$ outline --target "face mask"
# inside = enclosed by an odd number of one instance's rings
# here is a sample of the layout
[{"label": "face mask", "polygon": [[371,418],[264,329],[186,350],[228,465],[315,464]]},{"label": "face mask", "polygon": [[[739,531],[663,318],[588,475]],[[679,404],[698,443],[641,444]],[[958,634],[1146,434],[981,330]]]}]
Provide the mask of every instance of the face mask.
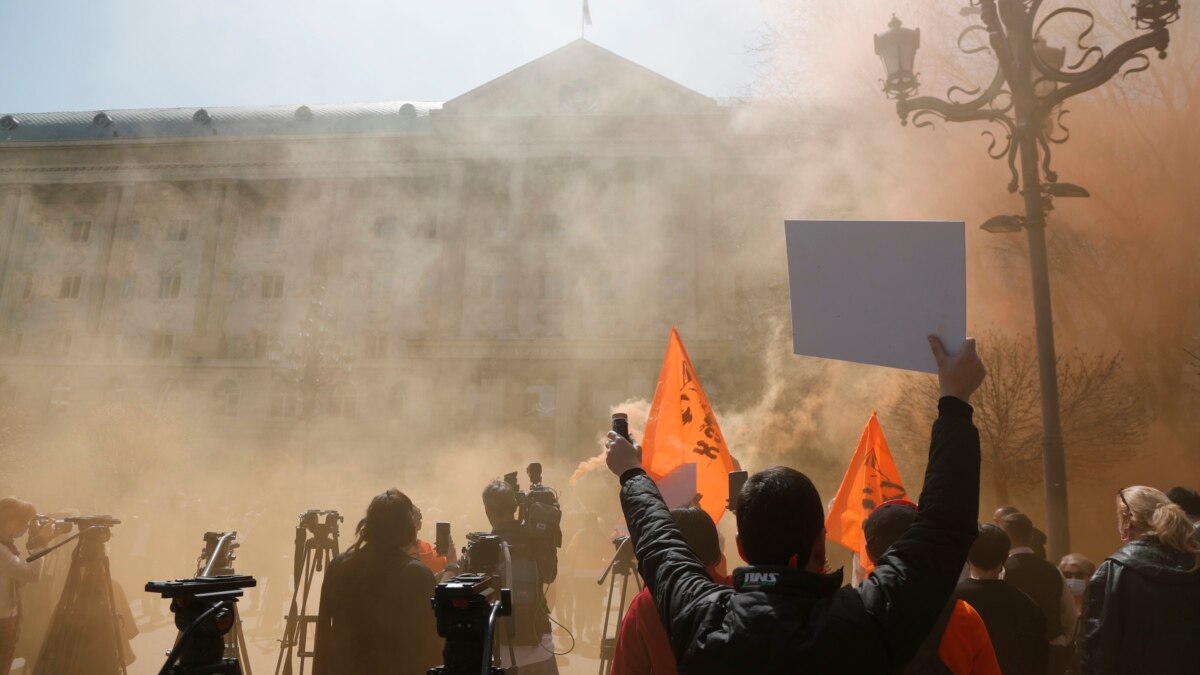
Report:
[{"label": "face mask", "polygon": [[1087,579],[1067,578],[1065,581],[1073,596],[1080,596],[1084,593],[1087,583]]}]

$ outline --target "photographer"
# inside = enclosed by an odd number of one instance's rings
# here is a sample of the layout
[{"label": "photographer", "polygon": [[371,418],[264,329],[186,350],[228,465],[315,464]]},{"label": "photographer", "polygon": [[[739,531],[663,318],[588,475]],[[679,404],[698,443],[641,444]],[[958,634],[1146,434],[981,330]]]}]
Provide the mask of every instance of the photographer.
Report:
[{"label": "photographer", "polygon": [[421,675],[440,662],[442,640],[437,636],[435,618],[429,604],[435,588],[434,577],[426,566],[405,553],[416,537],[411,500],[398,490],[391,489],[373,499],[357,532],[358,539],[346,552],[333,559],[326,569],[320,600],[313,669],[314,675],[370,675],[376,673]]},{"label": "photographer", "polygon": [[880,673],[899,671],[910,661],[934,625],[954,589],[977,529],[980,457],[979,440],[967,401],[986,374],[972,340],[965,341],[958,356],[947,356],[939,339],[929,338],[938,366],[940,387],[939,416],[933,426],[929,460],[916,520],[903,536],[877,560],[875,570],[859,589],[842,587],[842,573],[825,574],[824,511],[819,493],[807,477],[792,469],[777,466],[750,477],[739,495],[737,517],[739,550],[751,566],[735,570],[733,590],[716,584],[680,534],[655,484],[641,468],[640,450],[614,432],[609,435],[607,465],[621,480],[621,501],[642,573],[654,597],[682,674],[827,672]]},{"label": "photographer", "polygon": [[[539,547],[532,542],[522,523],[516,519],[518,505],[517,492],[509,482],[495,480],[484,489],[482,496],[485,512],[494,533],[508,544],[514,578],[506,578],[516,597],[532,598],[536,601],[522,607],[519,601],[512,617],[505,619],[509,629],[499,631],[501,646],[497,647],[506,668],[517,666],[514,672],[518,675],[557,675],[558,671],[554,653],[548,609],[545,602],[543,589],[556,572],[556,557],[552,569],[548,569],[547,552],[544,545]],[[533,616],[522,615],[522,610],[533,610]],[[548,555],[557,556],[551,545]],[[500,566],[506,567],[505,559],[501,557]]]},{"label": "photographer", "polygon": [[7,675],[10,670],[20,632],[21,610],[20,587],[27,583],[34,582],[40,578],[43,568],[44,558],[28,564],[17,550],[14,540],[24,535],[33,526],[25,547],[29,551],[44,548],[55,534],[55,525],[51,523],[43,524],[36,521],[36,509],[32,504],[13,497],[0,498],[0,576],[0,675]]}]

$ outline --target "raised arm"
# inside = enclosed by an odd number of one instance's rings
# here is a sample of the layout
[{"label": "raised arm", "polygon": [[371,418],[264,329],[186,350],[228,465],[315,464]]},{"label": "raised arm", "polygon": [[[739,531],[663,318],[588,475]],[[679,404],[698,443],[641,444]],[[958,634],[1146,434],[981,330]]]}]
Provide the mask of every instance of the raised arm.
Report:
[{"label": "raised arm", "polygon": [[972,341],[968,339],[957,356],[949,357],[936,337],[930,339],[937,362],[942,396],[938,404],[939,415],[932,428],[930,451],[916,522],[876,563],[876,568],[860,589],[866,608],[883,627],[895,666],[903,665],[912,657],[950,598],[977,532],[980,460],[979,435],[972,422],[972,409],[967,402],[986,374]]},{"label": "raised arm", "polygon": [[673,650],[678,654],[694,641],[689,625],[697,625],[701,618],[695,617],[695,623],[680,618],[695,601],[709,594],[721,592],[723,587],[712,581],[703,565],[683,539],[656,485],[641,468],[640,449],[621,436],[609,432],[607,462],[611,471],[620,477],[622,507],[641,573],[654,598],[665,626],[671,626],[670,639]]}]

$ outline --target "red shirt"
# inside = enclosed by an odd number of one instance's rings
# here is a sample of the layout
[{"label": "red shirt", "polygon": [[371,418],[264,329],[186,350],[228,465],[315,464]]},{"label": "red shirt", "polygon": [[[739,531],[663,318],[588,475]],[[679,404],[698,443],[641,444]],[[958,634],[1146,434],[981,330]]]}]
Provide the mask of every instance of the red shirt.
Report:
[{"label": "red shirt", "polygon": [[[669,643],[668,636],[648,587],[641,590],[633,599],[620,625],[616,640],[611,675],[677,675],[676,662]],[[709,573],[719,584],[732,585],[728,577],[718,576],[711,567]]]}]

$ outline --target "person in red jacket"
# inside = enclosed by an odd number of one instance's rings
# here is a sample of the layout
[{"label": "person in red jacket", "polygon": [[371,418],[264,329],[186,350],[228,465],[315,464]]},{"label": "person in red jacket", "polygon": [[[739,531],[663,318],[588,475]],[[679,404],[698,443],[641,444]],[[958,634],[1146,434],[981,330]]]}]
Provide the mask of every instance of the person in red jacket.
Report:
[{"label": "person in red jacket", "polygon": [[[677,675],[676,663],[668,640],[668,636],[649,588],[645,587],[634,597],[618,629],[611,675]],[[690,505],[671,510],[671,515],[686,542],[705,566],[714,581],[731,586],[731,579],[717,572],[723,561],[717,529],[710,516],[697,506]]]}]

